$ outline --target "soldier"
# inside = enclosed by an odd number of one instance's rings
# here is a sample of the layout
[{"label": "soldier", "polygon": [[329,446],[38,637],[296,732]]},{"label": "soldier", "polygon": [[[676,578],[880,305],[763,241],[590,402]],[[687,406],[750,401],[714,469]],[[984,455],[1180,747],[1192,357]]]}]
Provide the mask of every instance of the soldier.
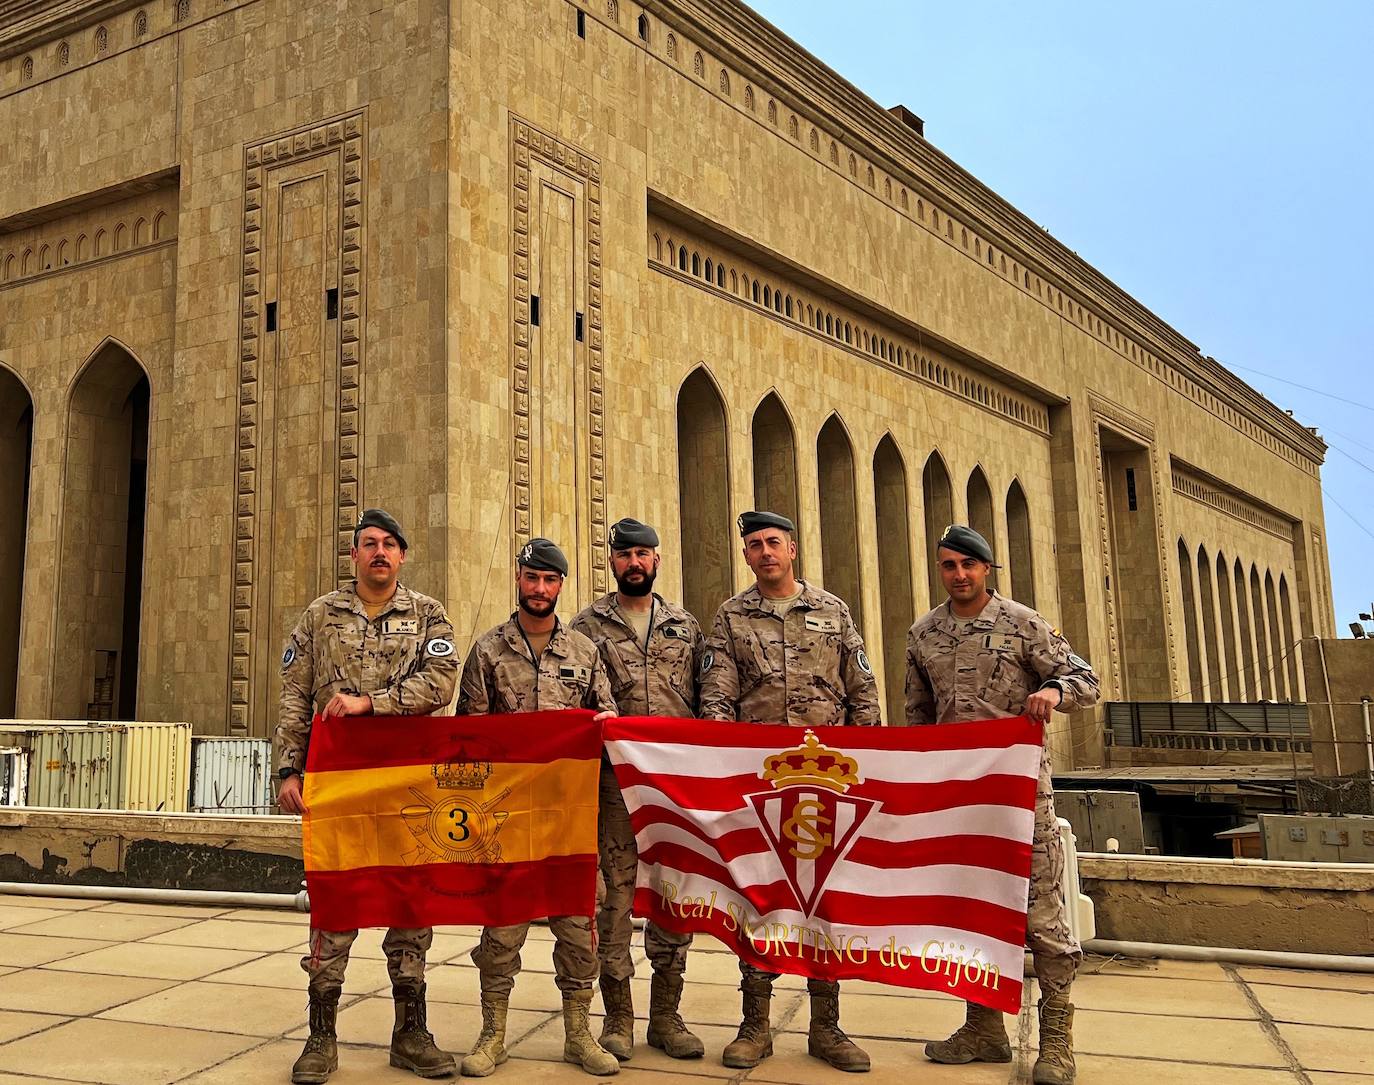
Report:
[{"label": "soldier", "polygon": [[[313,715],[428,715],[444,711],[452,699],[457,675],[453,630],[440,602],[398,584],[398,574],[407,557],[407,542],[397,522],[382,509],[366,509],[354,530],[351,554],[356,574],[352,583],[312,601],[291,634],[282,659],[282,685],[277,736],[281,752],[278,804],[287,813],[304,813],[302,780]],[[389,1062],[423,1077],[450,1076],[456,1071],[453,1058],[437,1048],[426,1026],[425,957],[432,940],[432,929],[391,928],[383,941],[396,1004]],[[335,1020],[350,948],[358,932],[311,929],[310,953],[300,963],[308,974],[310,1036],[292,1070],[293,1083],[322,1083],[337,1067]]]},{"label": "soldier", "polygon": [[[792,521],[775,513],[750,511],[738,517],[745,561],[756,576],[756,584],[723,603],[717,611],[701,667],[701,715],[709,719],[796,725],[879,725],[881,721],[875,680],[858,631],[846,604],[836,596],[794,578],[793,567],[797,552]],[[772,985],[777,976],[741,961],[743,1017],[737,1036],[724,1050],[723,1063],[732,1068],[750,1068],[772,1054],[769,1014]],[[839,982],[810,979],[809,1054],[845,1071],[866,1072],[870,1059],[839,1027]]]},{"label": "soldier", "polygon": [[[619,714],[694,717],[697,699],[696,678],[704,642],[697,619],[652,591],[660,562],[658,533],[653,528],[628,517],[612,525],[609,533],[610,565],[619,589],[600,598],[577,615],[571,626],[595,643],[604,661]],[[631,912],[637,869],[635,838],[624,799],[609,760],[603,756],[600,788],[599,851],[607,895],[597,915],[602,993],[606,1019],[598,1041],[623,1062],[632,1057],[634,1013],[631,994]],[[689,1031],[678,1012],[691,934],[672,933],[649,922],[645,928],[645,950],[653,968],[647,1041],[674,1058],[700,1058],[705,1051],[701,1040]]]},{"label": "soldier", "polygon": [[[908,725],[969,721],[1022,714],[1044,723],[1055,709],[1065,712],[1092,706],[1099,697],[1099,682],[1089,663],[1072,653],[1066,639],[1036,612],[985,587],[995,557],[985,537],[965,526],[950,525],[937,545],[937,562],[949,600],[914,622],[907,641],[906,714]],[[1032,1070],[1036,1085],[1064,1085],[1075,1080],[1069,989],[1083,954],[1068,926],[1061,887],[1065,860],[1054,806],[1048,745],[1042,752],[1035,813],[1027,934],[1041,993],[1039,1004],[1040,1054]],[[926,1057],[939,1063],[1008,1062],[1012,1055],[1001,1012],[969,1002],[964,1025],[947,1039],[926,1045]]]},{"label": "soldier", "polygon": [[[549,539],[533,538],[517,555],[516,587],[519,607],[510,619],[481,636],[472,647],[462,672],[457,714],[501,714],[575,708],[596,708],[599,720],[615,714],[615,704],[598,649],[584,636],[560,624],[554,613],[569,565],[562,551]],[[598,965],[591,916],[548,917],[555,939],[554,962],[557,986],[562,993],[565,1034],[564,1060],[581,1066],[586,1072],[604,1077],[618,1073],[619,1061],[592,1038],[589,1029],[589,1009]],[[484,928],[471,957],[480,974],[483,1027],[471,1052],[460,1063],[464,1076],[489,1076],[508,1056],[504,1041],[510,994],[521,968],[521,953],[530,923]]]}]

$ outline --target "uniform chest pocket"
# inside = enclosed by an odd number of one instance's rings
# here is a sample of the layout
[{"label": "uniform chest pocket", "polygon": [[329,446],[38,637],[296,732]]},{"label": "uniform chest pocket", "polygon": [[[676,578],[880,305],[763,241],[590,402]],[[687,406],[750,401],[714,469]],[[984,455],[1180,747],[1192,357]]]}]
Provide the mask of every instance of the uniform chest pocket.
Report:
[{"label": "uniform chest pocket", "polygon": [[771,675],[773,668],[769,659],[767,645],[759,633],[751,630],[744,637],[737,641],[738,653],[736,662],[742,695],[747,694],[763,682]]},{"label": "uniform chest pocket", "polygon": [[979,647],[976,670],[980,698],[1010,713],[1019,712],[1024,705],[1030,691],[1025,670],[1021,662],[1021,650],[1020,637],[993,633],[985,635]]},{"label": "uniform chest pocket", "polygon": [[560,664],[557,670],[558,679],[565,692],[568,704],[572,706],[581,705],[591,681],[591,668],[572,664]]},{"label": "uniform chest pocket", "polygon": [[626,660],[619,645],[614,641],[606,641],[604,656],[613,693],[618,697],[634,685],[635,679],[634,670]]}]

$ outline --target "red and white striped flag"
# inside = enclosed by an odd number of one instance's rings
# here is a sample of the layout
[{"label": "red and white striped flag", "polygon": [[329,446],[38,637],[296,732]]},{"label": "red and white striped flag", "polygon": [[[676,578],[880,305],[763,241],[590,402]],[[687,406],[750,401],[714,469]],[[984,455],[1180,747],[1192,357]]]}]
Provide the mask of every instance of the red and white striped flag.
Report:
[{"label": "red and white striped flag", "polygon": [[1020,1007],[1035,797],[1043,728],[1023,717],[966,724],[900,728],[794,727],[626,717],[605,721],[604,739],[630,813],[640,857],[633,911],[670,930],[711,933],[758,968],[831,980],[853,978],[940,990],[1014,1014]]}]

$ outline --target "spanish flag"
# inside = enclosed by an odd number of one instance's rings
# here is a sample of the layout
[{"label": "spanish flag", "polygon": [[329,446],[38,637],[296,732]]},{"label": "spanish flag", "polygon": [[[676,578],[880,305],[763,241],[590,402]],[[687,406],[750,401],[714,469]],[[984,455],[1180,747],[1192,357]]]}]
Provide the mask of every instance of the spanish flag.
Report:
[{"label": "spanish flag", "polygon": [[475,924],[501,926],[549,916],[595,914],[598,786],[602,730],[586,710],[496,716],[374,717],[317,717],[313,724],[305,774],[303,847],[312,925],[323,930]]}]

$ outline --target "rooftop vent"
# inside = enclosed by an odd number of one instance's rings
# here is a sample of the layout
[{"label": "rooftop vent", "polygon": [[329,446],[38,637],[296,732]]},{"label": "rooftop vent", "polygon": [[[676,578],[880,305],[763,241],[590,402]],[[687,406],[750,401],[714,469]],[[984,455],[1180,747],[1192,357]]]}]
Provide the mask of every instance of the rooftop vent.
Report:
[{"label": "rooftop vent", "polygon": [[919,136],[924,138],[924,120],[900,103],[889,108],[889,112],[900,121],[911,129]]}]

